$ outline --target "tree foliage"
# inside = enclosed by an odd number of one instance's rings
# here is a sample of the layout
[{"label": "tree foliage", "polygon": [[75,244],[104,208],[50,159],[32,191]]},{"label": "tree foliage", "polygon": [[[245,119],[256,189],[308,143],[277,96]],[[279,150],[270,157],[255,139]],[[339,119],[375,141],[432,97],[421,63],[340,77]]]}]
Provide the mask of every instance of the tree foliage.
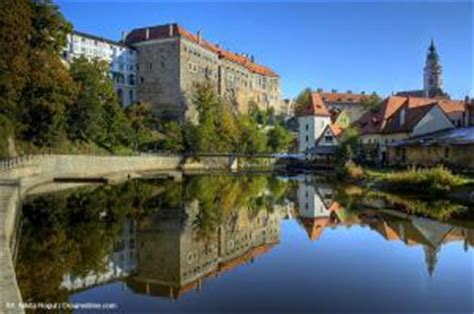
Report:
[{"label": "tree foliage", "polygon": [[309,105],[309,104],[311,100],[311,96],[312,90],[308,87],[307,87],[301,91],[298,95],[295,101],[296,104],[294,110],[295,115],[298,116],[303,110],[305,106]]},{"label": "tree foliage", "polygon": [[163,130],[164,138],[161,142],[161,148],[173,151],[184,151],[189,154],[200,153],[235,153],[252,154],[270,151],[283,151],[288,141],[289,134],[287,130],[280,126],[270,132],[271,142],[267,137],[265,130],[272,114],[272,110],[261,110],[257,107],[251,108],[249,114],[241,114],[233,112],[230,105],[217,96],[211,85],[202,85],[197,89],[194,101],[198,115],[197,123],[187,122],[181,125],[174,123],[165,123]]},{"label": "tree foliage", "polygon": [[293,139],[292,135],[288,130],[281,126],[277,124],[275,127],[268,132],[268,146],[272,152],[284,152],[288,151],[288,147],[289,147]]},{"label": "tree foliage", "polygon": [[368,97],[364,100],[362,104],[365,110],[369,110],[373,111],[374,110],[379,106],[381,102],[381,98],[374,92]]},{"label": "tree foliage", "polygon": [[345,164],[345,162],[354,160],[358,156],[360,147],[359,140],[359,134],[357,129],[351,127],[344,130],[341,140],[336,152],[336,159],[343,164]]}]

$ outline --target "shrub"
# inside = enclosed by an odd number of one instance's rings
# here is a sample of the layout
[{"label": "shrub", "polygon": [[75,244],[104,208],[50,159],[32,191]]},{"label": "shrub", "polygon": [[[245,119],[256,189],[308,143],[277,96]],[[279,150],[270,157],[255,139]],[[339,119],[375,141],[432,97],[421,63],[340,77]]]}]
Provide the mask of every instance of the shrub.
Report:
[{"label": "shrub", "polygon": [[399,172],[389,173],[384,177],[384,181],[388,184],[389,188],[399,191],[406,192],[421,192],[438,193],[449,192],[454,187],[462,185],[465,180],[461,177],[454,174],[448,169],[442,166],[438,166],[433,168],[423,169],[411,168],[407,170]]},{"label": "shrub", "polygon": [[344,177],[348,177],[348,178],[356,180],[360,180],[365,178],[365,173],[362,167],[351,161],[349,161],[344,164],[343,171]]}]

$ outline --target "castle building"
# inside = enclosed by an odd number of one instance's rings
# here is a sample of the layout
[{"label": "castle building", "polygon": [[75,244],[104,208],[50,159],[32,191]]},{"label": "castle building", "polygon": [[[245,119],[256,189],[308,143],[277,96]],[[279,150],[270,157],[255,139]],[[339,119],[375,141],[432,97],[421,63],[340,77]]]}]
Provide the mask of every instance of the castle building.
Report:
[{"label": "castle building", "polygon": [[168,118],[181,120],[188,119],[195,119],[197,114],[193,104],[193,98],[198,85],[208,83],[215,88],[215,92],[221,97],[233,104],[236,111],[246,112],[252,103],[263,109],[270,108],[278,109],[281,104],[280,79],[278,75],[269,68],[255,63],[253,57],[234,53],[204,39],[201,32],[194,35],[176,23],[135,29],[128,33],[125,42],[136,49],[138,53],[138,68],[137,95],[139,100],[150,103],[157,114]]},{"label": "castle building", "polygon": [[411,97],[449,98],[449,95],[443,91],[442,67],[433,39],[431,41],[426,58],[425,65],[423,72],[423,89],[421,90],[401,91],[396,93],[397,96],[413,96]]},{"label": "castle building", "polygon": [[216,229],[205,235],[200,234],[197,225],[200,203],[196,200],[185,204],[179,208],[162,208],[158,213],[151,215],[140,221],[137,227],[137,240],[140,244],[137,248],[137,268],[133,275],[127,278],[127,285],[136,293],[166,297],[177,299],[186,293],[194,289],[201,290],[203,281],[216,277],[220,274],[242,265],[267,252],[279,243],[280,235],[281,213],[276,211],[271,213],[263,210],[253,215],[248,207],[239,208],[234,215],[217,225]]},{"label": "castle building", "polygon": [[67,36],[67,45],[63,52],[63,57],[66,62],[70,63],[74,58],[85,57],[90,60],[95,59],[101,60],[106,62],[110,65],[109,74],[113,80],[117,93],[120,102],[123,106],[127,106],[137,101],[136,90],[137,52],[132,48],[127,46],[123,43],[73,30],[73,32]]}]

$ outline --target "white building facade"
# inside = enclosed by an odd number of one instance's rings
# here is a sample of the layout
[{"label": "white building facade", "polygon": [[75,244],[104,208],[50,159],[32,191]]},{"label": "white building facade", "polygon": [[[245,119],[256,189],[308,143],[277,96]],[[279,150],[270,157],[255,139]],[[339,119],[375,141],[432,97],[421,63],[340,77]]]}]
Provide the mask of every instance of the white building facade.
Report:
[{"label": "white building facade", "polygon": [[331,115],[325,105],[319,93],[312,93],[310,100],[308,104],[298,118],[298,138],[299,152],[303,153],[307,150],[312,148],[316,145],[316,141],[322,134],[325,129],[331,122]]},{"label": "white building facade", "polygon": [[75,58],[83,56],[90,60],[95,59],[106,61],[110,66],[109,73],[114,82],[115,87],[120,102],[124,107],[133,104],[136,100],[136,86],[137,64],[137,54],[136,50],[122,43],[77,31],[74,31],[67,36],[67,45],[63,53],[63,57],[67,62],[71,62]]}]

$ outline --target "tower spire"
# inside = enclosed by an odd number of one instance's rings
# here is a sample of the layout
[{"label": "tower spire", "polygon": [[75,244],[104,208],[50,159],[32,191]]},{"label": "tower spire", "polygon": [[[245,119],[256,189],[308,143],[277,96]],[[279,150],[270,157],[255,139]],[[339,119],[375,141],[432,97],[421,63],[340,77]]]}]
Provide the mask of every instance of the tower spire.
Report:
[{"label": "tower spire", "polygon": [[442,68],[438,54],[434,43],[434,39],[432,38],[429,46],[424,69],[424,88],[425,96],[430,97],[438,96],[443,94],[442,87],[443,89],[442,78]]}]

